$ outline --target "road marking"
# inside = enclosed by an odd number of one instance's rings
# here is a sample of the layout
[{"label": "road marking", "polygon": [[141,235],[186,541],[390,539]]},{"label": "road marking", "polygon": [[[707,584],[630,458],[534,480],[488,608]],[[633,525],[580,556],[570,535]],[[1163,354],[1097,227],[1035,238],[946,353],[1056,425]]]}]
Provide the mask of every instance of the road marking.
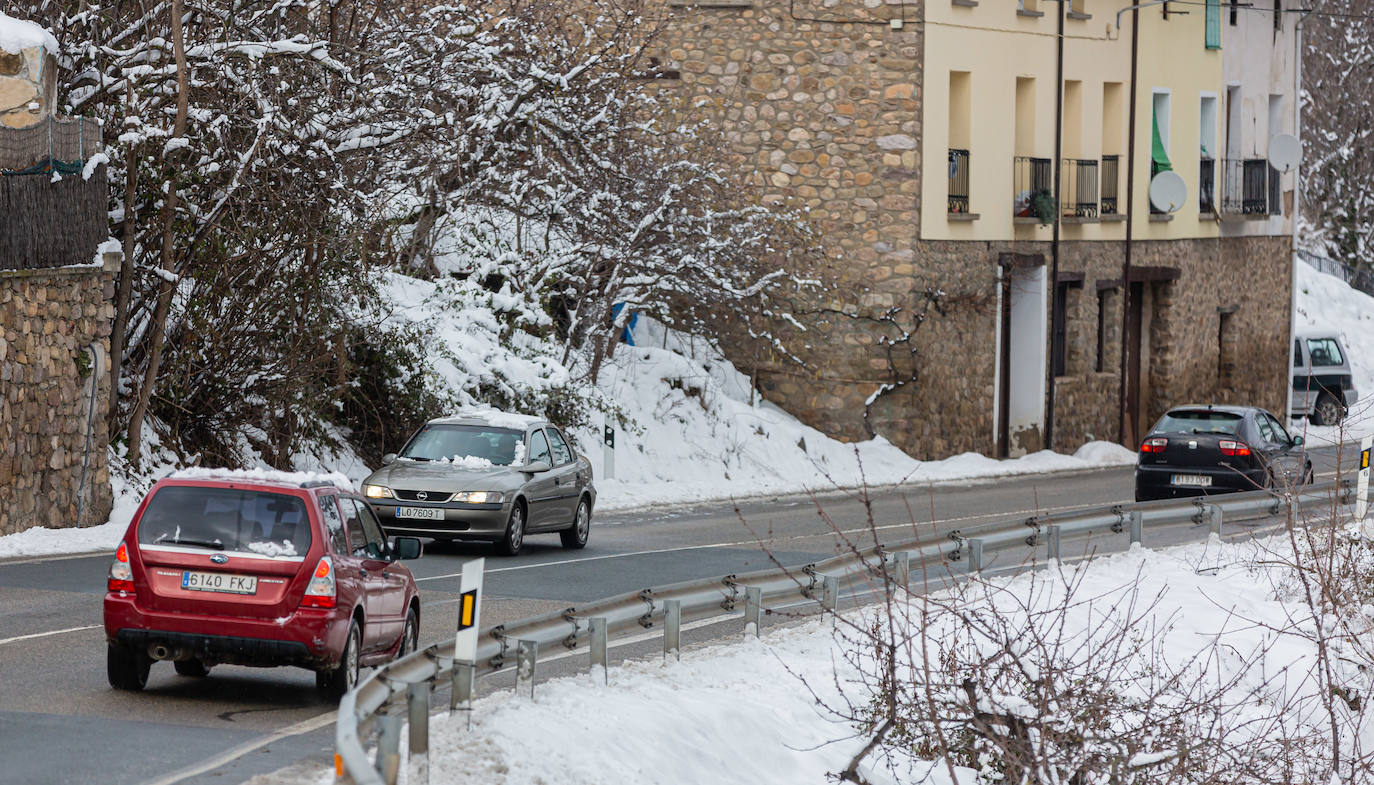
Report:
[{"label": "road marking", "polygon": [[85,630],[99,629],[102,625],[89,625],[45,632],[22,635],[4,639],[0,639],[0,645],[26,640],[39,638]]},{"label": "road marking", "polygon": [[[988,519],[1080,509],[1083,505],[1064,505],[1055,507],[1009,511],[941,519],[933,523],[909,522],[872,527],[864,527],[795,535],[769,540],[764,544],[775,548],[777,544],[832,536],[862,534],[871,531],[881,531]],[[749,546],[759,546],[759,540],[750,540],[709,543],[566,559],[507,567],[488,569],[487,574],[533,569],[585,562],[697,550]],[[457,578],[462,573],[450,573],[436,576],[417,577],[416,582]]]},{"label": "road marking", "polygon": [[296,723],[259,739],[247,742],[239,746],[161,779],[153,781],[148,785],[173,785],[189,778],[217,769],[254,751],[285,738],[315,731],[334,723],[338,711],[330,711],[312,718]]}]

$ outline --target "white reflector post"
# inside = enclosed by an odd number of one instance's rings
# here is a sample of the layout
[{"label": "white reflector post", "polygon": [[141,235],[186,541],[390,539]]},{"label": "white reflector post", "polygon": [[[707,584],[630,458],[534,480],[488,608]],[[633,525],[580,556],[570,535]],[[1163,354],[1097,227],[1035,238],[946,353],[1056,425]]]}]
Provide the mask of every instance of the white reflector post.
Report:
[{"label": "white reflector post", "polygon": [[460,597],[455,644],[455,660],[471,663],[475,661],[480,625],[480,613],[483,577],[484,573],[484,558],[463,563],[459,591]]},{"label": "white reflector post", "polygon": [[[1365,436],[1361,442],[1361,447],[1357,491],[1357,497],[1355,515],[1357,521],[1364,522],[1368,508],[1368,499],[1371,453],[1371,446],[1374,446],[1374,436]],[[1366,529],[1364,534],[1369,537],[1372,533]]]}]

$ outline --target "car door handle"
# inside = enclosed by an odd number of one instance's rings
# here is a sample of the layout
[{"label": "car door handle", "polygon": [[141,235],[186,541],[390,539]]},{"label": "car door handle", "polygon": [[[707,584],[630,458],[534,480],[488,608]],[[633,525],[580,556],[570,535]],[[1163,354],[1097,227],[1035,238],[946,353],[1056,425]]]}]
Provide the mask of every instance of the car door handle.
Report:
[{"label": "car door handle", "polygon": [[360,569],[360,573],[363,578],[365,578],[369,577],[369,573],[367,569],[363,568],[364,569]]}]

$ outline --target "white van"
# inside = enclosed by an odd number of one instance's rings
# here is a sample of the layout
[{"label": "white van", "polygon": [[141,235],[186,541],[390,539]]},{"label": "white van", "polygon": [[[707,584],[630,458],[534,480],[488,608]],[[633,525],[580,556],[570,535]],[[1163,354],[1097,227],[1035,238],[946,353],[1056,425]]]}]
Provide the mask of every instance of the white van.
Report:
[{"label": "white van", "polygon": [[1313,425],[1337,425],[1358,399],[1348,354],[1337,335],[1327,332],[1298,333],[1294,341],[1292,417],[1309,417]]}]

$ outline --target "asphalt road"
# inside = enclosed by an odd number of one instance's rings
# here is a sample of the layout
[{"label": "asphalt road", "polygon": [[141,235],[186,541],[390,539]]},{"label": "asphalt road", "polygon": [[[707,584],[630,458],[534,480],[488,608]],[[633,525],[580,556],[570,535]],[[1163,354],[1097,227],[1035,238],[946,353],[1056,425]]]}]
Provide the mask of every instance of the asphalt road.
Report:
[{"label": "asphalt road", "polygon": [[[293,766],[316,770],[331,761],[333,744],[332,706],[317,695],[312,674],[303,670],[217,666],[207,680],[178,677],[167,663],[155,664],[146,691],[130,694],[109,689],[105,675],[101,606],[109,555],[0,562],[0,785],[52,783],[240,783]],[[943,537],[950,529],[1050,512],[1131,500],[1132,469],[1120,468],[930,487],[874,490],[866,503],[858,492],[836,492],[819,497],[789,496],[595,516],[589,547],[576,552],[562,550],[555,536],[532,536],[520,558],[500,559],[485,546],[433,546],[411,567],[421,585],[423,643],[451,635],[456,622],[458,573],[466,559],[488,556],[483,625],[504,622],[650,586],[770,567],[773,559],[794,566],[834,555],[844,537],[871,543],[874,529],[885,542]],[[730,633],[734,627],[716,624],[684,633],[685,644]],[[1335,450],[1312,452],[1319,479],[1334,477]],[[617,659],[653,655],[661,644],[649,641],[615,650]],[[1151,534],[1154,545],[1196,539],[1195,528]],[[574,657],[540,666],[542,676],[573,671],[583,663]],[[1251,525],[1228,528],[1242,537]]]}]

